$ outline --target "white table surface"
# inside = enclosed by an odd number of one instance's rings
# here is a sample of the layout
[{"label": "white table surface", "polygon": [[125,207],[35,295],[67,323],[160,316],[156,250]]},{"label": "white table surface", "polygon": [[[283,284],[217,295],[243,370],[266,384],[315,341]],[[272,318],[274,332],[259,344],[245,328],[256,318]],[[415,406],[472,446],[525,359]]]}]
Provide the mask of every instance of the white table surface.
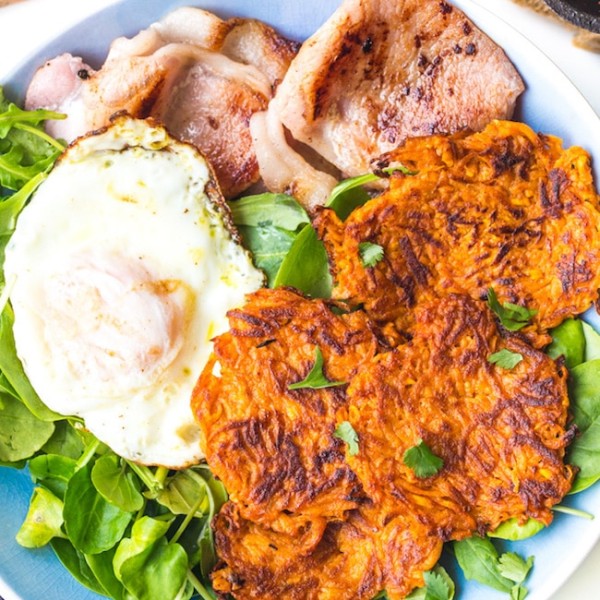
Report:
[{"label": "white table surface", "polygon": [[[113,4],[117,0],[25,0],[0,9],[0,83],[23,58],[52,39],[59,33],[100,8]],[[592,105],[598,115],[600,115],[600,55],[577,48],[571,43],[573,33],[557,22],[542,16],[509,0],[475,0],[505,20],[531,40],[561,68]],[[562,588],[553,596],[552,600],[597,600],[600,596],[600,544],[598,544]]]}]

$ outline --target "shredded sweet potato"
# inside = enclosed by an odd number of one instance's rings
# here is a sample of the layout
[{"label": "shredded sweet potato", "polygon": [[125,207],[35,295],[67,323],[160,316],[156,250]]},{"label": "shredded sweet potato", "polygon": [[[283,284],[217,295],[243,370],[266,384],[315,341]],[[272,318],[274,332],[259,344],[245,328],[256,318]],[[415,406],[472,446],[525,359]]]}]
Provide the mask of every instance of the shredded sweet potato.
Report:
[{"label": "shredded sweet potato", "polygon": [[[231,500],[214,522],[217,553],[221,561],[212,575],[216,591],[239,598],[368,599],[384,588],[391,600],[399,600],[424,583],[423,574],[437,562],[443,542],[489,531],[508,519],[552,521],[551,509],[569,490],[574,471],[562,462],[571,434],[566,428],[568,401],[564,366],[500,327],[485,302],[458,294],[417,306],[413,341],[394,349],[386,348],[362,311],[336,315],[327,302],[307,299],[289,290],[262,290],[248,296],[246,306],[229,314],[231,330],[215,339],[215,353],[200,379],[192,402],[203,431],[203,443],[210,466],[231,493]],[[404,461],[404,452],[423,440],[443,463],[439,471],[421,479]],[[288,390],[288,385],[303,379],[314,365],[314,346],[322,348],[327,379],[348,381],[348,385],[317,389]],[[513,369],[492,364],[488,357],[503,348],[523,357]],[[335,436],[336,427],[348,421],[358,436],[357,453]]]},{"label": "shredded sweet potato", "polygon": [[[548,341],[544,333],[567,317],[583,312],[597,299],[600,282],[600,217],[598,197],[593,185],[589,155],[581,148],[562,149],[560,139],[535,133],[525,124],[496,120],[479,133],[413,138],[381,159],[379,167],[400,162],[416,173],[405,175],[398,172],[391,177],[390,189],[353,212],[343,224],[331,210],[323,210],[314,223],[328,250],[336,283],[333,297],[361,304],[376,323],[393,323],[398,331],[408,338],[414,327],[414,308],[422,302],[455,292],[483,299],[492,286],[501,302],[510,301],[538,311],[527,334],[538,348]],[[382,246],[384,258],[372,267],[362,265],[359,245],[365,241]]]},{"label": "shredded sweet potato", "polygon": [[345,385],[316,389],[289,390],[288,386],[305,379],[315,361],[315,352],[319,347],[324,359],[323,373],[330,380],[346,382],[381,348],[375,329],[363,312],[334,315],[331,304],[321,301],[312,301],[287,289],[269,290],[264,289],[251,294],[243,308],[229,312],[230,331],[215,339],[214,352],[196,385],[192,407],[201,426],[203,450],[214,474],[220,478],[245,518],[271,525],[288,532],[304,527],[306,517],[341,518],[364,497],[361,487],[344,459],[343,442],[334,436],[336,410],[345,403]]},{"label": "shredded sweet potato", "polygon": [[[512,518],[522,521],[532,517],[549,525],[552,519],[551,507],[560,501],[570,488],[574,470],[563,463],[566,445],[572,438],[572,432],[566,429],[568,404],[565,368],[515,335],[504,335],[499,331],[493,315],[481,301],[475,301],[466,296],[450,296],[417,308],[415,334],[411,342],[374,358],[352,381],[348,390],[348,405],[338,412],[338,419],[348,419],[358,434],[361,450],[354,456],[347,453],[347,461],[363,485],[366,493],[383,514],[395,514],[402,505],[410,512],[419,514],[443,540],[455,540],[496,529],[500,523]],[[422,440],[444,464],[434,476],[420,478],[404,461],[404,453]],[[503,349],[521,356],[520,362],[510,369],[490,362],[489,357]]]}]

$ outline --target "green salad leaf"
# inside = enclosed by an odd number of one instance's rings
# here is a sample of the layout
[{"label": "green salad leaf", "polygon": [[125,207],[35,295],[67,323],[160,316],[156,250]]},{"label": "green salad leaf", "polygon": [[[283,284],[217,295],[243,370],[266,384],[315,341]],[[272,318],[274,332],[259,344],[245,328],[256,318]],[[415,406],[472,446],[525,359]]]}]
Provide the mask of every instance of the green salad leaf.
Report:
[{"label": "green salad leaf", "polygon": [[255,226],[237,225],[245,246],[251,251],[255,266],[263,271],[267,278],[267,283],[270,287],[274,287],[274,282],[283,261],[293,244],[298,234],[272,225],[259,225]]},{"label": "green salad leaf", "polygon": [[0,394],[1,409],[0,414],[0,460],[4,462],[15,462],[30,457],[43,447],[53,434],[55,428],[53,422],[41,421],[34,416],[23,403],[13,397],[6,394]]},{"label": "green salad leaf", "polygon": [[455,593],[455,585],[445,569],[442,566],[438,565],[431,570],[424,573],[425,586],[416,589],[407,596],[405,600],[453,600]]},{"label": "green salad leaf", "polygon": [[453,547],[456,558],[466,578],[471,580],[475,580],[496,590],[510,594],[511,598],[525,598],[527,591],[523,584],[533,565],[533,556],[525,560],[513,552],[504,553],[500,555],[491,541],[487,538],[474,536],[463,540],[454,542]]},{"label": "green salad leaf", "polygon": [[520,524],[517,518],[512,518],[502,523],[492,532],[488,532],[488,537],[514,541],[526,539],[535,535],[546,527],[543,523],[532,518],[528,519],[525,523]]},{"label": "green salad leaf", "polygon": [[137,512],[143,507],[144,499],[140,492],[141,484],[136,475],[128,469],[125,461],[112,454],[108,454],[98,458],[93,465],[91,472],[91,479],[95,488],[104,499],[125,512]]},{"label": "green salad leaf", "polygon": [[573,318],[569,318],[564,321],[557,327],[551,330],[550,334],[552,338],[552,342],[546,349],[546,353],[551,357],[555,359],[560,357],[564,357],[567,368],[571,369],[585,361],[586,346],[586,342],[583,330],[583,321]]},{"label": "green salad leaf", "polygon": [[574,422],[578,430],[578,434],[568,449],[567,461],[580,467],[570,493],[575,493],[586,489],[600,479],[600,358],[579,364],[570,371],[568,385]]},{"label": "green salad leaf", "polygon": [[312,225],[306,225],[296,237],[288,252],[282,261],[278,272],[273,283],[273,287],[290,286],[295,288],[312,297],[321,298],[327,298],[331,296],[332,283],[327,256],[323,243],[318,239],[317,234]]},{"label": "green salad leaf", "polygon": [[75,548],[83,553],[92,554],[100,553],[113,547],[123,536],[132,518],[131,512],[122,509],[102,496],[95,487],[92,480],[92,466],[88,464],[76,471],[67,484],[63,513],[65,522],[65,528],[70,540]]},{"label": "green salad leaf", "polygon": [[84,554],[76,549],[71,542],[67,538],[55,537],[50,542],[52,548],[60,561],[76,580],[86,587],[98,594],[105,595],[106,591],[96,578],[88,563]]},{"label": "green salad leaf", "polygon": [[25,547],[34,548],[38,548],[44,546],[54,537],[62,537],[63,513],[63,502],[49,491],[41,487],[35,487],[26,518],[17,534],[16,538],[19,544]]},{"label": "green salad leaf", "polygon": [[47,408],[42,402],[31,385],[23,369],[21,362],[17,356],[13,332],[14,314],[8,303],[0,315],[0,370],[11,386],[15,390],[23,404],[39,419],[45,421],[54,421],[62,418],[61,416]]},{"label": "green salad leaf", "polygon": [[523,355],[505,348],[499,351],[489,355],[487,359],[491,364],[495,364],[503,369],[510,370],[512,369],[523,360]]},{"label": "green salad leaf", "polygon": [[416,445],[406,450],[403,456],[403,460],[404,464],[411,468],[418,478],[427,478],[437,474],[444,464],[442,459],[434,454],[424,441],[421,438]]},{"label": "green salad leaf", "polygon": [[568,388],[569,392],[570,410],[573,416],[573,422],[577,429],[577,435],[568,448],[566,462],[576,465],[579,469],[570,492],[572,494],[585,490],[600,479],[600,336],[592,326],[580,319],[568,319],[551,331],[552,342],[547,349],[548,354],[554,358],[563,357],[569,370]]},{"label": "green salad leaf", "polygon": [[590,325],[584,321],[580,320],[585,341],[585,353],[583,362],[585,362],[600,358],[600,334]]},{"label": "green salad leaf", "polygon": [[256,195],[242,197],[229,203],[234,223],[238,226],[266,227],[271,226],[290,231],[295,231],[302,225],[309,223],[309,218],[305,210],[292,196],[278,193],[264,193]]},{"label": "green salad leaf", "polygon": [[340,439],[346,443],[350,456],[355,456],[359,450],[359,438],[357,433],[349,421],[343,421],[336,426],[334,433],[335,438]]},{"label": "green salad leaf", "polygon": [[536,315],[538,311],[534,309],[529,309],[523,306],[508,302],[500,303],[493,288],[489,288],[488,293],[488,305],[493,312],[498,316],[503,327],[509,331],[517,331],[529,324],[532,317]]},{"label": "green salad leaf", "polygon": [[288,385],[288,390],[296,390],[308,388],[311,389],[319,389],[333,387],[347,384],[343,381],[330,381],[323,373],[324,360],[322,352],[317,345],[315,348],[315,358],[312,368],[304,379],[295,383]]}]

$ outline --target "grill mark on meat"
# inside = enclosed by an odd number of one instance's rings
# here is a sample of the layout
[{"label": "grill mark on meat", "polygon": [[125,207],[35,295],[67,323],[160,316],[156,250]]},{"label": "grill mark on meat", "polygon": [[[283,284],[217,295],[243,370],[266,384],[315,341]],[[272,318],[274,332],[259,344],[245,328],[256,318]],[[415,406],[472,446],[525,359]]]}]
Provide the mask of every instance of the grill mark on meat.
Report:
[{"label": "grill mark on meat", "polygon": [[[515,98],[522,90],[522,82],[502,52],[459,11],[446,2],[408,0],[400,4],[387,0],[345,0],[328,21],[304,44],[277,91],[273,109],[295,139],[310,146],[348,177],[365,172],[371,160],[403,142],[407,137],[469,129],[479,130],[492,118],[507,118],[513,111]],[[422,30],[422,23],[427,23],[427,31]],[[454,84],[461,80],[460,91]],[[477,78],[469,76],[477,70]]]},{"label": "grill mark on meat", "polygon": [[447,15],[453,12],[453,6],[442,0],[442,1],[439,2],[440,11],[443,15]]}]

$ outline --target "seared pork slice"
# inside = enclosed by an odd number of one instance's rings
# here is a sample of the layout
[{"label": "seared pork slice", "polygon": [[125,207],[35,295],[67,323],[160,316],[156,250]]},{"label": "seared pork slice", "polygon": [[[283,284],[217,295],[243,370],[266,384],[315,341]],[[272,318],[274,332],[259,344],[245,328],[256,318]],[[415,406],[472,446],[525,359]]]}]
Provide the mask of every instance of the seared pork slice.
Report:
[{"label": "seared pork slice", "polygon": [[286,132],[275,111],[269,110],[257,112],[252,116],[250,127],[261,178],[267,189],[273,192],[287,193],[293,196],[310,212],[317,206],[324,205],[337,183],[337,179],[331,175],[314,167],[301,155],[292,148],[286,136]]},{"label": "seared pork slice", "polygon": [[42,107],[51,110],[68,114],[68,118],[63,120],[50,120],[46,122],[46,132],[54,137],[71,141],[82,133],[90,130],[88,116],[81,100],[84,82],[95,73],[81,58],[65,53],[47,62],[39,68],[29,86],[25,103],[25,107],[30,110]]},{"label": "seared pork slice", "polygon": [[[140,118],[151,116],[161,121],[174,136],[197,146],[212,163],[225,196],[233,198],[260,178],[249,125],[252,114],[265,109],[297,49],[297,45],[283,38],[262,22],[242,19],[222,20],[203,9],[183,8],[175,11],[131,39],[121,38],[114,41],[104,65],[95,72],[77,58],[65,54],[48,62],[36,73],[27,92],[26,106],[31,109],[44,107],[67,113],[68,118],[53,126],[52,134],[68,141],[107,124],[114,113],[123,111]],[[55,89],[54,81],[59,75],[64,84]]]},{"label": "seared pork slice", "polygon": [[398,146],[407,137],[437,133],[449,133],[467,128],[479,130],[494,118],[508,118],[512,115],[517,97],[524,90],[522,80],[502,50],[476,27],[461,11],[442,0],[345,0],[328,21],[303,45],[278,89],[273,105],[283,123],[296,139],[308,144],[349,177],[368,171],[371,159]]}]

